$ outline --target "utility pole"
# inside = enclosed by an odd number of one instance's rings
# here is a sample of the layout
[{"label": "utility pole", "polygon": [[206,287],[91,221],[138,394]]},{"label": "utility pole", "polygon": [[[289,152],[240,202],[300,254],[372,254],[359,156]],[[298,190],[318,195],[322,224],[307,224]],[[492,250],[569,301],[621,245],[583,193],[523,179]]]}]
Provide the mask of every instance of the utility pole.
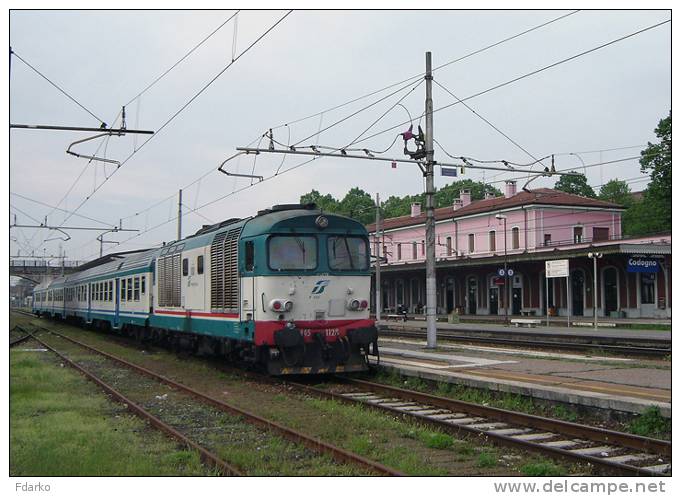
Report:
[{"label": "utility pole", "polygon": [[179,190],[178,204],[178,208],[177,229],[177,239],[178,241],[182,239],[182,189]]},{"label": "utility pole", "polygon": [[376,211],[375,234],[375,255],[376,253],[375,262],[375,289],[376,321],[380,323],[381,315],[382,300],[381,297],[381,269],[380,267],[382,259],[379,239],[381,215],[380,214],[380,198],[378,192],[376,195]]},{"label": "utility pole", "polygon": [[432,75],[432,61],[431,52],[426,52],[426,71],[425,75],[426,93],[425,110],[426,126],[425,139],[426,161],[425,167],[426,185],[426,312],[427,334],[427,348],[436,348],[437,344],[436,315],[436,278],[435,255],[435,230],[434,207],[434,169],[433,124]]},{"label": "utility pole", "polygon": [[594,314],[594,330],[598,330],[598,286],[597,282],[598,278],[597,264],[597,260],[603,256],[603,254],[599,252],[588,252],[588,257],[593,259],[593,295],[592,295]]}]

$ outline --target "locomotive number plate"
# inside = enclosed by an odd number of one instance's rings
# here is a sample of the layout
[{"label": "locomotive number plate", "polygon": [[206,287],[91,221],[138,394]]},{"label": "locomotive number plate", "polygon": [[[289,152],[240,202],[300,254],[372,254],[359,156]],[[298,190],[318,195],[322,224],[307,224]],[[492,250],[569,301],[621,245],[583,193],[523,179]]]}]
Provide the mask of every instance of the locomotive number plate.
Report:
[{"label": "locomotive number plate", "polygon": [[[324,329],[323,332],[326,337],[336,337],[340,336],[340,329],[338,328],[327,328],[329,329]],[[312,329],[307,328],[305,329],[300,329],[300,333],[305,337],[308,337],[312,335]]]}]

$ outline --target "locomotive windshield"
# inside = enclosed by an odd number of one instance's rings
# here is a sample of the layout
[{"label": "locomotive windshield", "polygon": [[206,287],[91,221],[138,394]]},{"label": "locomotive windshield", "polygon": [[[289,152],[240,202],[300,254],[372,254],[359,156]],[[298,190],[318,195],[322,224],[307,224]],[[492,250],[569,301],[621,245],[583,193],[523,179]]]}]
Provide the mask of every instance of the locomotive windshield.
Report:
[{"label": "locomotive windshield", "polygon": [[276,270],[311,270],[317,268],[317,245],[316,238],[312,236],[293,236],[285,235],[271,237],[269,241],[269,264],[271,269]]},{"label": "locomotive windshield", "polygon": [[369,266],[368,252],[366,240],[361,237],[339,236],[328,236],[328,245],[329,267],[332,270],[366,270]]}]

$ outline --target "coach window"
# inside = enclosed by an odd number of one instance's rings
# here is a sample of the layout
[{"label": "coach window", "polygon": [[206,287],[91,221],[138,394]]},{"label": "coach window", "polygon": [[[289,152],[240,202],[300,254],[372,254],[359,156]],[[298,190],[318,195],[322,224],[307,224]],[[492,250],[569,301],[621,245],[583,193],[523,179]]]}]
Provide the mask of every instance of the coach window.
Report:
[{"label": "coach window", "polygon": [[188,258],[184,258],[182,261],[182,274],[183,276],[187,276],[189,272],[189,262]]},{"label": "coach window", "polygon": [[254,267],[254,241],[247,241],[245,245],[245,271],[253,271]]},{"label": "coach window", "polygon": [[203,255],[199,255],[197,258],[197,273],[200,275],[204,273],[204,259]]},{"label": "coach window", "polygon": [[142,276],[141,277],[141,294],[144,295],[146,290],[145,285],[146,287],[146,276],[144,275]]},{"label": "coach window", "polygon": [[108,293],[109,297],[109,301],[113,301],[113,281],[109,281],[109,288]]},{"label": "coach window", "polygon": [[127,299],[128,301],[132,301],[133,297],[133,282],[132,278],[128,278],[127,281]]},{"label": "coach window", "polygon": [[121,279],[121,291],[120,297],[121,301],[125,301],[126,299],[126,281],[125,279]]},{"label": "coach window", "polygon": [[135,277],[134,280],[134,300],[139,302],[140,298],[140,284],[139,277]]}]

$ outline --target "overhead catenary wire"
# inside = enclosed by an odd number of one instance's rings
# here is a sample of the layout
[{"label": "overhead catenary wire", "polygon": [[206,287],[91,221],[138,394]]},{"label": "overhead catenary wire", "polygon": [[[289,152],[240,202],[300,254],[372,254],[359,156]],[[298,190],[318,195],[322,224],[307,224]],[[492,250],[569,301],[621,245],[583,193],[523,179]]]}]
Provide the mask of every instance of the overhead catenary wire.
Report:
[{"label": "overhead catenary wire", "polygon": [[[223,28],[230,21],[235,18],[240,11],[238,10],[228,18],[198,43],[194,46],[177,61],[145,87],[129,101],[124,105],[127,107],[149,90],[174,69],[178,66],[194,52]],[[233,51],[232,59],[234,59],[234,53]]]},{"label": "overhead catenary wire", "polygon": [[[342,103],[312,114],[273,127],[272,129],[277,129],[295,124],[341,108],[377,94],[397,86],[407,83],[411,84],[425,75],[424,71],[410,77],[365,94]],[[512,40],[523,36],[544,27],[566,18],[579,12],[579,10],[575,10],[530,28],[468,53],[434,68],[433,72],[471,57]]]},{"label": "overhead catenary wire", "polygon": [[74,212],[79,211],[82,206],[108,182],[120,169],[148,143],[153,139],[187,108],[207,89],[223,74],[239,60],[244,55],[248,52],[287,17],[293,12],[290,10],[279,19],[246,48],[238,54],[236,58],[225,66],[181,107],[157,129],[155,133],[141,143],[139,147],[126,157],[110,175],[97,185],[93,192],[81,201],[79,205],[75,208]]},{"label": "overhead catenary wire", "polygon": [[95,119],[101,124],[103,128],[106,128],[106,123],[100,118],[96,115],[67,92],[61,87],[45,75],[22,57],[14,50],[10,48],[10,57],[14,56],[21,61],[27,66],[40,76],[64,95],[86,112]]},{"label": "overhead catenary wire", "polygon": [[[457,101],[434,109],[432,113],[436,113],[467,101],[481,96],[530,77],[597,51],[664,25],[672,21],[669,19],[664,21],[651,25],[636,31],[571,56],[557,61],[511,79],[472,94]],[[358,142],[365,141],[402,127],[409,123],[409,121],[405,121],[386,129],[379,131],[360,140]]]}]

